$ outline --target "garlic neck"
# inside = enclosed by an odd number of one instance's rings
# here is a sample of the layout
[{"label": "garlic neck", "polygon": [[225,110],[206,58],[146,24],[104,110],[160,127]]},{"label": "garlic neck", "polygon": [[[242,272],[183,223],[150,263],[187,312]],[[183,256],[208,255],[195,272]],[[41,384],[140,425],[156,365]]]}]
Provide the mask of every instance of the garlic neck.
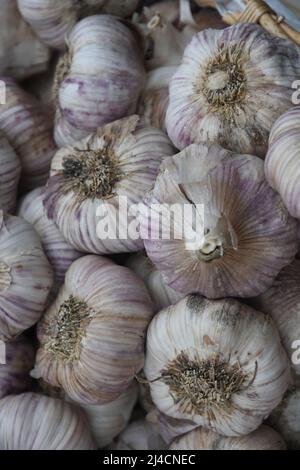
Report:
[{"label": "garlic neck", "polygon": [[5,263],[2,261],[0,261],[0,291],[2,291],[7,290],[10,286],[12,281],[11,274],[11,270],[9,266]]},{"label": "garlic neck", "polygon": [[57,103],[58,101],[59,90],[62,83],[68,76],[70,72],[72,60],[72,56],[70,52],[66,51],[60,58],[57,64],[54,78],[53,85],[52,93],[54,101]]},{"label": "garlic neck", "polygon": [[200,260],[208,262],[223,257],[227,249],[233,248],[237,250],[238,244],[237,236],[234,229],[229,220],[226,217],[222,216],[215,222],[217,223],[212,223],[212,228],[206,228],[204,231],[204,236],[196,251],[197,255]]}]

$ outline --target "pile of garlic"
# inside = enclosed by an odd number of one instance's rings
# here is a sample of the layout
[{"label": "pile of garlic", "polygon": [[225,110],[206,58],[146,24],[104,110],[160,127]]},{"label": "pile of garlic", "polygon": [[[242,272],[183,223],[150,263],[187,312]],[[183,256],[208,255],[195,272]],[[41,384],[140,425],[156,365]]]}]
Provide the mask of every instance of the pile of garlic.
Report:
[{"label": "pile of garlic", "polygon": [[[82,449],[141,450],[300,450],[300,106],[293,105],[294,83],[300,76],[300,49],[289,40],[272,36],[257,24],[226,25],[216,10],[204,8],[198,0],[170,0],[143,2],[136,0],[5,0],[1,6],[0,89],[0,450]],[[189,236],[195,232],[195,219],[184,220],[183,237],[164,236],[150,225],[156,205],[163,207],[160,230],[172,220],[172,208],[203,209],[203,235],[191,242]],[[130,209],[126,223],[132,228],[124,238],[124,219],[115,217],[125,198]],[[110,237],[99,231],[98,221],[107,210],[106,230]]]}]

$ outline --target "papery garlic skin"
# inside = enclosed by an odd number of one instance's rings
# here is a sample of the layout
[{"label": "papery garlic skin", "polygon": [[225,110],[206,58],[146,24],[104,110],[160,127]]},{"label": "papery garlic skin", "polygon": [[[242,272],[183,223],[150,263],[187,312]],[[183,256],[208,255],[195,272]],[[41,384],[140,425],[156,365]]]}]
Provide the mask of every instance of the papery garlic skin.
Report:
[{"label": "papery garlic skin", "polygon": [[157,427],[153,424],[148,422],[145,420],[137,420],[130,423],[126,429],[121,433],[112,449],[115,450],[162,450],[166,449],[166,445],[161,437],[158,433]]},{"label": "papery garlic skin", "polygon": [[[169,287],[184,294],[197,292],[209,298],[236,297],[248,297],[259,295],[271,285],[279,271],[293,260],[297,250],[297,232],[296,221],[290,217],[280,197],[268,184],[265,180],[262,160],[253,156],[236,154],[223,149],[217,145],[194,144],[178,154],[165,160],[162,165],[153,189],[144,199],[148,209],[155,204],[165,204],[172,208],[177,203],[185,217],[184,224],[176,217],[169,241],[162,238],[154,229],[149,236],[145,236],[144,243],[147,254]],[[188,208],[197,210],[201,222],[195,230],[187,212]],[[145,235],[149,221],[149,214],[140,213],[141,233]],[[181,237],[176,237],[176,223],[181,225]]]},{"label": "papery garlic skin", "polygon": [[20,161],[18,157],[12,147],[9,143],[5,134],[0,130],[0,207],[8,212],[13,213],[15,210],[17,198],[18,186],[19,181],[21,172],[21,166]]},{"label": "papery garlic skin", "polygon": [[138,386],[134,381],[128,389],[123,392],[117,399],[109,403],[101,405],[92,405],[82,404],[80,405],[86,414],[91,431],[97,445],[97,447],[102,448],[107,446],[112,443],[115,437],[125,429],[128,423],[138,396]]},{"label": "papery garlic skin", "polygon": [[21,16],[18,9],[16,0],[1,0],[1,7],[0,30],[0,74],[8,75],[20,80],[24,79],[33,75],[44,71],[47,69],[50,57],[49,49],[41,42]]},{"label": "papery garlic skin", "polygon": [[141,252],[130,257],[127,262],[126,265],[136,273],[144,282],[151,296],[156,312],[175,303],[183,297],[183,294],[177,292],[166,285],[161,275],[147,257]]},{"label": "papery garlic skin", "polygon": [[206,141],[220,144],[224,147],[237,152],[253,154],[264,158],[267,150],[268,139],[271,128],[277,118],[291,107],[292,92],[291,85],[300,75],[300,55],[299,48],[289,40],[271,36],[261,27],[253,24],[238,24],[220,31],[208,29],[195,35],[185,51],[182,63],[173,77],[170,86],[170,101],[166,118],[168,134],[176,147],[182,149],[193,143]]},{"label": "papery garlic skin", "polygon": [[147,413],[146,419],[157,426],[157,429],[164,442],[169,446],[175,439],[193,430],[199,426],[190,420],[176,419],[162,413],[156,408],[152,405],[152,409]]},{"label": "papery garlic skin", "polygon": [[269,148],[265,162],[265,169],[266,179],[273,188],[278,191],[291,215],[300,220],[300,126],[300,106],[289,110],[278,119],[271,130],[269,141]]},{"label": "papery garlic skin", "polygon": [[7,215],[0,211],[0,303],[1,307],[0,312],[0,340],[8,341],[33,325],[38,321],[46,305],[48,295],[53,283],[53,274],[49,263],[43,251],[40,239],[33,227],[21,218]]},{"label": "papery garlic skin", "polygon": [[[107,125],[75,145],[60,149],[52,160],[51,169],[51,176],[47,184],[44,201],[48,218],[54,221],[65,238],[75,249],[89,253],[104,254],[139,251],[144,247],[138,231],[122,234],[117,229],[124,232],[126,221],[129,226],[137,220],[135,214],[128,214],[122,205],[126,201],[129,210],[143,201],[145,194],[153,185],[163,158],[172,154],[174,150],[167,136],[161,130],[139,126],[139,116],[132,116]],[[101,232],[101,220],[108,221],[109,234]],[[119,213],[125,218],[122,223],[115,219]],[[80,167],[80,174],[75,170]]]},{"label": "papery garlic skin", "polygon": [[33,393],[26,393],[19,395],[12,395],[0,400],[0,450],[95,450],[96,446],[90,433],[86,419],[83,413],[77,408],[61,400]]},{"label": "papery garlic skin", "polygon": [[153,314],[151,300],[141,280],[127,268],[116,265],[111,261],[99,256],[89,255],[75,261],[66,273],[65,283],[56,299],[46,312],[39,325],[38,334],[40,344],[33,373],[34,378],[42,378],[51,385],[61,387],[70,398],[77,402],[89,404],[105,404],[117,399],[130,385],[134,377],[143,368],[144,358],[144,341],[145,331]]},{"label": "papery garlic skin", "polygon": [[171,450],[269,450],[285,450],[286,448],[284,441],[278,433],[268,426],[262,424],[258,429],[248,435],[239,437],[227,437],[221,436],[210,430],[199,428],[177,439],[173,442],[169,448]]},{"label": "papery garlic skin", "polygon": [[4,352],[5,354],[5,364],[0,363],[0,399],[8,395],[20,393],[26,391],[32,384],[32,380],[30,376],[30,372],[33,367],[35,355],[33,347],[29,340],[26,337],[20,336],[13,341],[6,343]]},{"label": "papery garlic skin", "polygon": [[6,103],[1,105],[0,122],[0,127],[5,133],[11,145],[20,159],[22,168],[21,183],[22,189],[28,190],[42,185],[46,182],[50,167],[51,160],[56,150],[52,135],[53,129],[51,113],[31,96],[22,90],[13,79],[4,77],[3,79],[6,87]]},{"label": "papery garlic skin", "polygon": [[[174,418],[188,420],[226,436],[237,436],[247,434],[255,430],[280,402],[291,380],[288,359],[280,341],[278,333],[270,317],[232,299],[210,301],[195,295],[191,295],[156,315],[148,328],[146,360],[144,370],[150,385],[153,402],[161,412]],[[215,379],[211,383],[211,373]]]},{"label": "papery garlic skin", "polygon": [[54,223],[47,218],[43,205],[44,188],[40,187],[27,194],[22,200],[18,210],[18,215],[31,224],[40,236],[45,253],[53,269],[54,273],[55,281],[60,284],[64,283],[65,274],[72,262],[84,255],[73,248],[67,243]]},{"label": "papery garlic skin", "polygon": [[281,434],[285,441],[289,450],[300,450],[300,390],[296,390],[288,391],[282,402],[279,405],[273,412],[270,417],[268,421],[272,427],[273,427]]},{"label": "papery garlic skin", "polygon": [[57,108],[55,124],[55,140],[60,147],[74,143],[86,137],[93,132],[100,126],[131,114],[135,112],[138,99],[144,85],[145,76],[142,53],[139,43],[140,39],[133,29],[129,29],[120,19],[105,15],[93,15],[78,22],[68,37],[68,50],[58,65],[54,89],[57,96]]}]

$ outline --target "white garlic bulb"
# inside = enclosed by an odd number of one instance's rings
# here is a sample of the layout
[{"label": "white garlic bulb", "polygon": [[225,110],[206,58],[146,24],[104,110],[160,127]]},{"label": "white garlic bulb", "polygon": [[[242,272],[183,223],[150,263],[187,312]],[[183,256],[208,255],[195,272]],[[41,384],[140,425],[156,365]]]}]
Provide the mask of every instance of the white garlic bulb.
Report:
[{"label": "white garlic bulb", "polygon": [[121,433],[112,449],[120,451],[121,450],[162,450],[166,449],[166,445],[161,437],[158,432],[157,426],[145,420],[137,420],[130,423],[126,429]]},{"label": "white garlic bulb", "polygon": [[68,32],[73,28],[80,17],[90,14],[92,12],[99,11],[119,16],[126,17],[133,13],[137,6],[139,0],[46,0],[18,0],[18,5],[21,13],[26,20],[45,43],[54,48],[63,49],[65,45],[65,38]]},{"label": "white garlic bulb", "polygon": [[145,331],[153,314],[150,298],[141,280],[127,268],[116,265],[110,260],[94,255],[89,255],[76,260],[71,266],[66,274],[65,283],[56,299],[46,312],[39,325],[38,332],[40,347],[37,353],[35,369],[32,374],[36,378],[42,378],[51,385],[61,387],[70,398],[77,402],[93,404],[103,404],[115,400],[128,388],[134,377],[143,367],[144,359],[144,341]]},{"label": "white garlic bulb", "polygon": [[13,213],[15,210],[17,197],[18,187],[19,180],[21,172],[21,166],[20,161],[18,157],[12,147],[9,143],[5,134],[0,130],[0,207],[8,212]]},{"label": "white garlic bulb", "polygon": [[136,110],[137,102],[143,86],[145,76],[142,53],[134,28],[129,29],[124,23],[117,18],[106,15],[95,15],[81,20],[74,28],[68,37],[68,50],[62,57],[58,64],[54,87],[54,92],[57,99],[57,108],[55,126],[55,140],[59,146],[71,144],[86,137],[93,132],[100,126],[131,114]]},{"label": "white garlic bulb", "polygon": [[8,75],[20,80],[44,71],[47,69],[50,57],[49,49],[41,42],[21,16],[18,10],[17,4],[17,0],[1,0],[0,35],[0,75]]},{"label": "white garlic bulb", "polygon": [[68,403],[61,400],[33,393],[26,393],[19,395],[11,395],[0,400],[0,450],[91,450],[96,449],[96,447],[87,424],[85,417],[81,411]]},{"label": "white garlic bulb", "polygon": [[221,436],[210,430],[199,428],[175,440],[172,444],[169,449],[174,451],[175,450],[269,450],[285,450],[286,448],[284,441],[278,433],[268,426],[262,424],[260,427],[249,435],[237,437],[227,437]]},{"label": "white garlic bulb", "polygon": [[[90,253],[101,254],[117,253],[137,251],[144,247],[138,232],[126,230],[126,222],[128,227],[137,220],[135,215],[127,213],[122,204],[125,197],[129,212],[134,205],[142,202],[146,192],[151,189],[163,158],[173,153],[173,148],[169,140],[162,131],[152,128],[140,127],[138,116],[132,116],[107,125],[75,145],[60,149],[53,159],[51,166],[51,176],[47,184],[44,201],[48,218],[54,221],[67,241],[78,250]],[[118,212],[122,213],[120,219],[115,219]],[[109,225],[107,234],[106,223]]]},{"label": "white garlic bulb", "polygon": [[8,341],[36,323],[39,319],[46,305],[48,295],[52,286],[53,280],[52,270],[48,261],[42,249],[40,239],[33,227],[21,218],[7,215],[0,211],[0,329],[0,340]]},{"label": "white garlic bulb", "polygon": [[112,443],[115,437],[123,431],[126,427],[132,414],[133,408],[137,400],[138,388],[137,384],[134,381],[117,399],[109,403],[101,405],[95,405],[81,404],[81,408],[85,411],[92,434],[98,447],[101,448],[105,447]]},{"label": "white garlic bulb", "polygon": [[275,410],[274,410],[269,419],[269,423],[282,435],[287,445],[289,450],[300,450],[300,390],[290,390],[286,395],[283,400]]},{"label": "white garlic bulb", "polygon": [[51,160],[56,150],[52,135],[53,130],[52,117],[48,110],[32,97],[21,89],[13,79],[5,78],[6,94],[6,103],[1,105],[0,122],[0,128],[4,130],[9,142],[20,159],[22,167],[21,184],[24,189],[28,190],[41,185],[46,182],[50,167]]},{"label": "white garlic bulb", "polygon": [[29,340],[24,336],[19,336],[18,338],[5,344],[4,353],[5,364],[0,363],[0,399],[7,395],[15,394],[26,391],[32,384],[32,380],[30,376],[30,372],[34,364],[34,358],[35,356],[33,347]]},{"label": "white garlic bulb", "polygon": [[267,148],[269,133],[276,119],[291,106],[292,93],[291,84],[300,76],[300,52],[298,46],[289,40],[271,36],[262,27],[252,24],[238,24],[220,31],[209,29],[195,35],[185,51],[182,63],[173,77],[170,86],[170,103],[167,111],[166,122],[168,133],[175,146],[181,150],[192,143],[207,141],[217,143],[233,151],[253,154],[264,158]]},{"label": "white garlic bulb", "polygon": [[180,293],[167,286],[160,273],[146,256],[142,253],[137,253],[139,254],[132,255],[127,261],[126,265],[136,273],[144,282],[149,292],[154,305],[156,312],[175,303],[184,296]]},{"label": "white garlic bulb", "polygon": [[[236,154],[223,149],[217,145],[193,144],[178,154],[165,160],[162,165],[153,190],[146,197],[145,202],[148,208],[153,208],[154,204],[166,205],[171,216],[173,208],[179,207],[181,211],[177,210],[171,230],[165,226],[172,218],[166,216],[161,228],[170,232],[169,240],[158,236],[157,230],[161,227],[154,227],[150,235],[145,237],[144,244],[149,257],[163,277],[165,283],[171,288],[184,294],[197,292],[209,298],[236,297],[249,297],[258,295],[269,287],[280,270],[292,261],[297,251],[297,225],[295,220],[290,217],[279,196],[267,183],[264,176],[263,160],[253,156]],[[151,221],[153,210],[140,214],[141,234],[145,234]],[[189,215],[188,208],[197,211],[199,221],[198,228],[194,228],[194,218]],[[181,230],[181,234],[176,235],[176,223]],[[181,221],[182,213],[184,218],[184,225]]]},{"label": "white garlic bulb", "polygon": [[150,384],[152,398],[155,405],[161,412],[174,418],[185,419],[226,436],[239,436],[254,431],[280,402],[290,382],[290,373],[288,359],[282,347],[278,333],[270,317],[232,299],[210,301],[195,295],[190,295],[176,304],[164,310],[155,316],[148,329],[146,358],[144,371]]},{"label": "white garlic bulb", "polygon": [[48,219],[45,213],[43,205],[44,189],[45,188],[41,187],[30,192],[23,198],[17,214],[31,224],[40,236],[45,253],[53,269],[55,280],[58,284],[62,284],[64,282],[65,274],[72,263],[74,261],[84,254],[74,249],[67,243],[54,223]]},{"label": "white garlic bulb", "polygon": [[300,126],[300,106],[289,110],[278,119],[270,132],[269,147],[265,162],[265,172],[267,180],[272,187],[280,194],[287,208],[292,216],[300,219]]}]

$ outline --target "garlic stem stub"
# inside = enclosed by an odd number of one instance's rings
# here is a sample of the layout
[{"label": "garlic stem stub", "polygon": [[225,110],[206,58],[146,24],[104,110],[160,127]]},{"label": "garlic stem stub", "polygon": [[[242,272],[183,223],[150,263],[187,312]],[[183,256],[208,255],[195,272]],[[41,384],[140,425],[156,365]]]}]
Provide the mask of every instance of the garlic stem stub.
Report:
[{"label": "garlic stem stub", "polygon": [[[209,298],[236,297],[249,297],[258,295],[270,287],[279,271],[293,260],[297,250],[297,225],[295,220],[290,217],[280,197],[265,181],[263,163],[258,157],[233,153],[217,145],[193,144],[180,153],[164,161],[152,191],[145,197],[145,204],[149,209],[166,205],[169,212],[162,222],[159,218],[153,229],[153,210],[141,212],[139,216],[144,243],[147,254],[169,287],[183,294],[197,292]],[[160,236],[161,224],[163,231],[169,230],[170,238]],[[199,221],[195,223],[195,217],[190,216],[191,211],[197,212]],[[171,230],[166,225],[171,220]],[[178,226],[181,233],[175,233]],[[151,225],[151,232],[147,229]]]},{"label": "garlic stem stub", "polygon": [[128,27],[120,19],[107,15],[93,15],[78,22],[68,37],[68,49],[59,62],[57,68],[53,91],[57,104],[54,136],[59,147],[72,144],[86,137],[93,132],[100,126],[136,112],[137,102],[144,85],[145,75],[143,60],[143,53],[140,47],[140,37],[137,30]]},{"label": "garlic stem stub", "polygon": [[12,213],[15,211],[17,199],[18,185],[21,173],[21,166],[20,161],[11,145],[10,145],[4,132],[0,130],[0,208]]},{"label": "garlic stem stub", "polygon": [[270,130],[277,118],[292,106],[292,83],[300,77],[300,52],[296,44],[286,39],[271,36],[262,27],[252,24],[238,24],[220,31],[209,29],[195,35],[185,51],[182,63],[173,77],[170,86],[170,99],[166,120],[168,134],[176,147],[182,149],[193,143],[198,143],[203,141],[217,143],[228,149],[236,152],[252,154],[265,158]]},{"label": "garlic stem stub", "polygon": [[51,385],[63,388],[66,394],[74,401],[87,404],[105,404],[117,399],[128,387],[137,373],[142,369],[144,361],[144,340],[146,329],[153,315],[152,304],[145,286],[129,269],[116,265],[110,260],[94,255],[89,255],[74,261],[66,275],[65,282],[56,299],[47,310],[38,327],[38,337],[40,344],[37,354],[35,369],[32,373],[35,378],[42,378]]},{"label": "garlic stem stub", "polygon": [[153,402],[161,412],[174,418],[188,420],[226,436],[237,436],[247,434],[255,430],[280,402],[291,380],[287,355],[282,347],[278,333],[270,317],[232,299],[213,301],[207,300],[196,295],[190,295],[155,316],[148,329],[146,358],[144,371],[150,385]]}]

